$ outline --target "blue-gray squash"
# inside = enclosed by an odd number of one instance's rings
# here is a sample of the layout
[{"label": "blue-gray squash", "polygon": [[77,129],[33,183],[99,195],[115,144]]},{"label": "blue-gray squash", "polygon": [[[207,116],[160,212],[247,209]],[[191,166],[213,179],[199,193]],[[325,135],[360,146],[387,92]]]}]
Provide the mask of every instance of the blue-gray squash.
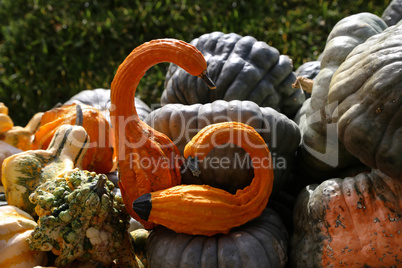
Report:
[{"label": "blue-gray squash", "polygon": [[170,65],[166,75],[165,88],[161,98],[162,105],[170,103],[179,103],[188,105],[197,103],[206,104],[220,99],[225,101],[238,100],[250,100],[262,107],[271,107],[288,116],[294,116],[306,97],[299,89],[291,87],[296,78],[293,69],[292,59],[285,55],[281,55],[277,49],[262,41],[257,40],[251,36],[241,36],[235,33],[210,32],[190,41],[194,46],[202,52],[206,59],[210,76],[217,86],[217,90],[210,90],[201,82],[187,73],[182,69],[173,64]]},{"label": "blue-gray squash", "polygon": [[332,106],[330,112],[332,121],[338,125],[339,139],[348,152],[357,158],[366,165],[379,170],[392,177],[402,179],[402,42],[402,21],[397,24],[389,27],[381,33],[373,36],[365,42],[354,49],[336,71],[331,81],[328,97],[328,101],[337,105]]},{"label": "blue-gray squash", "polygon": [[298,123],[302,134],[302,142],[298,154],[298,169],[300,173],[310,178],[316,178],[318,182],[323,179],[332,177],[343,170],[352,166],[361,165],[360,161],[348,152],[344,146],[339,142],[337,130],[337,125],[331,117],[330,111],[336,104],[338,100],[333,97],[329,102],[328,97],[329,89],[332,77],[336,71],[355,47],[363,43],[371,36],[381,33],[387,26],[383,20],[374,14],[368,13],[360,13],[343,18],[337,23],[329,34],[325,48],[321,56],[321,69],[314,81],[311,98],[305,101],[297,118]]},{"label": "blue-gray squash", "polygon": [[198,235],[192,235],[177,233],[161,226],[159,226],[150,232],[147,242],[146,247],[147,260],[149,267],[167,268],[186,267],[198,268],[205,267],[213,268],[224,267],[235,267],[239,268],[248,267],[273,267],[277,268],[286,267],[288,256],[287,252],[288,240],[288,235],[279,216],[272,210],[268,208],[263,211],[261,216],[247,223],[232,230],[226,235],[215,235],[210,237]]},{"label": "blue-gray squash", "polygon": [[[272,156],[272,165],[274,169],[274,182],[273,197],[285,185],[290,172],[295,154],[300,142],[300,133],[297,125],[286,116],[269,107],[261,107],[253,102],[235,100],[231,101],[217,100],[211,103],[187,105],[181,104],[169,104],[151,112],[144,121],[153,128],[165,134],[177,145],[178,149],[182,153],[187,142],[204,127],[211,124],[230,121],[242,122],[251,126],[260,134],[267,144]],[[238,189],[249,185],[253,177],[253,169],[249,157],[243,149],[233,145],[224,145],[213,149],[199,165],[201,173],[198,177],[194,177],[191,172],[182,172],[182,183],[207,184],[233,193]]]}]

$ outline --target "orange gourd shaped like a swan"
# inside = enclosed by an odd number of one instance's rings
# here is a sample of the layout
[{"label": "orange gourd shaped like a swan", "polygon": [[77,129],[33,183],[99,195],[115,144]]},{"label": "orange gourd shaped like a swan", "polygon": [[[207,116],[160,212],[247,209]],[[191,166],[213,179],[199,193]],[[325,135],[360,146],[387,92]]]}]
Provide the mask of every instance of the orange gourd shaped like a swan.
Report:
[{"label": "orange gourd shaped like a swan", "polygon": [[133,203],[133,209],[138,212],[138,215],[150,221],[164,226],[179,233],[210,236],[221,233],[227,234],[232,228],[244,224],[260,215],[267,205],[269,197],[272,191],[274,178],[270,152],[265,142],[255,129],[245,124],[237,122],[224,122],[207,126],[200,130],[186,146],[184,150],[184,155],[188,160],[196,157],[201,160],[215,147],[227,143],[233,143],[244,149],[251,157],[255,175],[250,185],[232,194],[221,189],[205,185],[181,185],[143,195]]},{"label": "orange gourd shaped like a swan", "polygon": [[139,119],[136,110],[134,100],[135,92],[140,80],[148,69],[161,62],[171,62],[179,66],[191,74],[202,78],[210,88],[215,88],[214,84],[210,79],[207,73],[207,64],[202,54],[193,46],[185,42],[173,39],[161,39],[148,42],[134,49],[118,68],[111,86],[111,118],[114,130],[115,136],[119,174],[119,186],[128,212],[146,228],[152,228],[153,225],[139,218],[132,208],[132,202],[140,196],[147,193],[168,188],[180,184],[181,180],[180,167],[182,163],[179,151],[174,143],[166,136],[150,127]]}]

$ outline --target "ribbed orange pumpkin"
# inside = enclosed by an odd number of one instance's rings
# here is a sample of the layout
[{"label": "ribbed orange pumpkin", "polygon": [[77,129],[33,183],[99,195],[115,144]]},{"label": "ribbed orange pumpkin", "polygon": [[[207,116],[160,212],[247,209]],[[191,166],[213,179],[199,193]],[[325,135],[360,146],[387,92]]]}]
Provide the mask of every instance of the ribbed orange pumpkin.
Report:
[{"label": "ribbed orange pumpkin", "polygon": [[[82,109],[83,117],[83,126],[89,135],[91,142],[83,161],[82,168],[86,170],[93,171],[100,173],[108,173],[113,169],[114,163],[114,137],[111,127],[102,113],[97,109],[91,106],[83,104],[80,104]],[[52,138],[59,127],[64,124],[69,124],[74,125],[76,120],[77,111],[76,110],[76,104],[71,104],[52,109],[43,114],[39,128],[36,133],[32,145],[32,150],[43,149],[47,149]]]}]

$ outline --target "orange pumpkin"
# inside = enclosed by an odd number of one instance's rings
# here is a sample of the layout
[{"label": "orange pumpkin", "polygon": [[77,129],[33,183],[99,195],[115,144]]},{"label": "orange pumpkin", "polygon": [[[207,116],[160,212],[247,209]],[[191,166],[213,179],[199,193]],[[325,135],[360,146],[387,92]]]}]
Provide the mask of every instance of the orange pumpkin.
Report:
[{"label": "orange pumpkin", "polygon": [[[114,163],[114,137],[111,127],[102,113],[97,109],[88,105],[80,104],[83,115],[83,126],[89,135],[91,142],[83,160],[82,168],[86,170],[93,171],[100,173],[108,173],[113,169]],[[74,125],[76,120],[77,113],[76,108],[76,104],[66,105],[52,109],[44,113],[41,120],[39,128],[35,134],[34,139],[31,146],[33,150],[42,149],[47,149],[53,136],[59,127],[64,124],[69,124]]]},{"label": "orange pumpkin", "polygon": [[402,183],[399,179],[389,177],[378,170],[373,170],[369,173],[361,173],[353,177],[328,179],[320,184],[307,185],[300,193],[295,204],[293,217],[294,229],[291,239],[290,252],[291,267],[402,267]]}]

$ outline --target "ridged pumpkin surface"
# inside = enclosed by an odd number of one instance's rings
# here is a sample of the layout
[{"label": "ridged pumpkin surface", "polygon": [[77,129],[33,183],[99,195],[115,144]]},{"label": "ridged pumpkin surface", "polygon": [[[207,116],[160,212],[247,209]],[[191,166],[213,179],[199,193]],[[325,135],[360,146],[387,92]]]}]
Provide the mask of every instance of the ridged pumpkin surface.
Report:
[{"label": "ridged pumpkin surface", "polygon": [[339,139],[348,151],[366,165],[380,170],[389,176],[402,180],[402,21],[396,25],[389,27],[381,33],[373,36],[353,50],[335,73],[331,81],[328,97],[329,102],[337,103],[330,112],[334,122],[338,123]]},{"label": "ridged pumpkin surface", "polygon": [[12,120],[8,114],[8,107],[3,104],[5,103],[0,102],[0,139],[1,137],[1,133],[6,131],[10,129],[14,126],[14,124]]},{"label": "ridged pumpkin surface", "polygon": [[204,84],[187,74],[184,70],[173,64],[169,66],[165,82],[165,89],[160,100],[163,106],[169,103],[180,103],[188,105],[199,103],[203,104],[210,103],[216,100],[250,100],[262,107],[270,107],[288,116],[294,115],[305,99],[303,92],[291,86],[296,79],[293,69],[292,59],[285,55],[281,55],[277,49],[262,41],[257,40],[251,36],[241,36],[235,33],[211,32],[202,35],[190,42],[203,53],[208,64],[208,70],[212,78],[216,83],[217,89],[210,92]]},{"label": "ridged pumpkin surface", "polygon": [[387,26],[383,20],[374,14],[368,13],[359,13],[344,18],[337,23],[331,31],[327,39],[326,45],[322,54],[321,63],[321,70],[315,78],[312,90],[311,98],[305,101],[302,108],[306,114],[299,119],[299,125],[302,135],[302,143],[298,155],[298,163],[300,172],[307,176],[316,178],[320,182],[323,178],[330,178],[347,167],[360,164],[360,161],[350,154],[341,143],[338,143],[337,127],[331,118],[331,108],[336,105],[337,99],[332,99],[328,102],[328,94],[331,80],[335,72],[353,49],[360,44],[364,43],[368,38],[382,32]]},{"label": "ridged pumpkin surface", "polygon": [[388,177],[378,170],[374,170],[370,173],[362,173],[354,177],[348,177],[344,179],[332,179],[325,181],[319,185],[309,185],[300,194],[296,202],[293,219],[294,225],[294,232],[291,239],[291,259],[292,267],[402,267],[402,261],[402,181]]},{"label": "ridged pumpkin surface", "polygon": [[216,235],[211,237],[178,233],[161,226],[156,227],[150,234],[146,245],[147,259],[149,267],[158,268],[174,268],[178,267],[199,268],[205,267],[212,268],[222,267],[239,268],[263,267],[276,268],[287,267],[288,255],[287,249],[288,245],[288,235],[278,214],[271,209],[266,208],[259,217],[245,224],[234,229],[225,235]]},{"label": "ridged pumpkin surface", "polygon": [[[101,114],[99,110],[89,105],[81,104],[83,116],[83,126],[87,132],[91,140],[89,147],[83,160],[82,167],[83,169],[100,173],[109,173],[113,167],[114,149],[114,136],[110,125],[107,121],[105,117]],[[43,149],[47,149],[53,136],[61,125],[66,124],[74,125],[77,117],[76,104],[71,104],[49,110],[43,114],[39,128],[36,133],[32,145],[32,150]]]}]

